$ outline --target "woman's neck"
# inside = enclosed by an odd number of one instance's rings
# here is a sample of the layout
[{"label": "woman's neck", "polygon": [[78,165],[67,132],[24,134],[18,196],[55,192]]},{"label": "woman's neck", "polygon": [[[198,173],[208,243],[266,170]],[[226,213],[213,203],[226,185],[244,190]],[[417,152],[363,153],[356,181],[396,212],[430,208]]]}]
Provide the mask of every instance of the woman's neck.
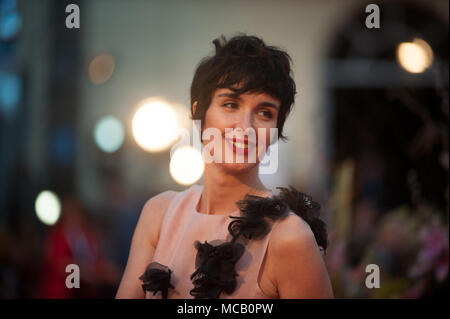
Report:
[{"label": "woman's neck", "polygon": [[203,193],[197,208],[199,212],[212,215],[221,214],[228,214],[234,212],[238,209],[236,202],[244,198],[245,194],[250,194],[260,196],[271,196],[270,192],[261,181],[258,175],[258,166],[239,175],[232,175],[212,164],[208,164],[205,169]]}]

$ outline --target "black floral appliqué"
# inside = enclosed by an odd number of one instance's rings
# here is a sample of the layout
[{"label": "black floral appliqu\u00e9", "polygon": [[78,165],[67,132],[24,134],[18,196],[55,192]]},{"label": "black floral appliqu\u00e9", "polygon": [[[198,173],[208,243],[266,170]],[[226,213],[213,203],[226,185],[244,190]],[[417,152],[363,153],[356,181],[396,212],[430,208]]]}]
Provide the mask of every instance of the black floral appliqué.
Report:
[{"label": "black floral appliqu\u00e9", "polygon": [[172,271],[168,267],[156,262],[151,262],[147,267],[145,271],[139,278],[143,282],[142,287],[144,291],[148,291],[153,292],[153,296],[159,291],[161,291],[162,299],[167,299],[168,289],[171,288],[175,288],[170,284],[170,280]]},{"label": "black floral appliqu\u00e9", "polygon": [[229,242],[214,246],[205,241],[203,244],[197,241],[194,244],[197,250],[197,261],[199,265],[198,269],[190,276],[193,281],[194,287],[189,293],[197,299],[219,298],[221,291],[230,294],[236,289],[236,278],[238,275],[234,267],[243,254],[245,249],[243,245],[239,243]]},{"label": "black floral appliqu\u00e9", "polygon": [[277,187],[280,191],[279,198],[288,205],[290,209],[308,223],[315,237],[318,246],[322,248],[325,253],[328,245],[327,238],[328,237],[327,233],[326,224],[319,216],[320,209],[321,207],[319,203],[313,201],[311,197],[301,192],[290,186],[290,189],[281,187]]},{"label": "black floral appliqu\u00e9", "polygon": [[213,246],[206,242],[202,244],[196,241],[197,257],[200,265],[191,276],[194,286],[190,293],[196,298],[218,298],[222,291],[230,295],[236,289],[236,279],[238,275],[235,270],[235,265],[244,253],[245,247],[236,241],[241,236],[248,240],[258,240],[264,238],[271,229],[270,220],[277,220],[285,218],[290,211],[298,215],[308,223],[315,237],[318,246],[326,251],[327,245],[327,236],[326,225],[319,217],[320,205],[312,200],[311,196],[301,193],[290,185],[290,189],[279,187],[280,194],[271,198],[255,196],[247,194],[243,200],[237,202],[240,212],[240,216],[229,216],[232,220],[228,226],[228,231],[232,237],[231,241],[217,246]]},{"label": "black floral appliqu\u00e9", "polygon": [[288,213],[286,204],[277,198],[272,198],[260,197],[252,195],[246,195],[245,198],[237,203],[241,213],[241,216],[236,217],[231,215],[230,218],[235,219],[228,225],[228,230],[232,237],[234,242],[240,235],[250,240],[258,240],[263,238],[269,232],[271,228],[266,218],[269,218],[273,220],[285,217]]}]

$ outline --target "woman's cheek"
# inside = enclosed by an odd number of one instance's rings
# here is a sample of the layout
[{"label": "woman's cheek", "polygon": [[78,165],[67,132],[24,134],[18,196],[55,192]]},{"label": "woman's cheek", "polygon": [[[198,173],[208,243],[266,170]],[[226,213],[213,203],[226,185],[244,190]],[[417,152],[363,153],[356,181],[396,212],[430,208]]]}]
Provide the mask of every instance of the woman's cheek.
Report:
[{"label": "woman's cheek", "polygon": [[271,136],[270,135],[270,130],[272,129],[268,128],[266,128],[260,132],[264,134],[265,148],[267,149],[270,145]]}]

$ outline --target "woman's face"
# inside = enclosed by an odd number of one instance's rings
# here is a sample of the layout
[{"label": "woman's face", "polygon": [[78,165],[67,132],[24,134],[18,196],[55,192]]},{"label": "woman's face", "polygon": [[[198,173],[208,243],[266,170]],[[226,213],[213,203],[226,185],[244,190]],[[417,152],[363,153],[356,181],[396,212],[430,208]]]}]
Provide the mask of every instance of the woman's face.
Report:
[{"label": "woman's face", "polygon": [[[259,165],[260,161],[269,147],[271,138],[270,129],[276,130],[278,113],[280,106],[280,101],[264,93],[246,93],[236,96],[233,91],[227,88],[220,88],[215,91],[212,97],[211,103],[205,114],[203,130],[203,144],[205,147],[205,154],[209,153],[214,160],[214,165],[220,165],[230,173],[239,173]],[[275,139],[278,135],[276,131],[272,131],[272,135]],[[215,135],[208,136],[207,132],[213,132]]]}]

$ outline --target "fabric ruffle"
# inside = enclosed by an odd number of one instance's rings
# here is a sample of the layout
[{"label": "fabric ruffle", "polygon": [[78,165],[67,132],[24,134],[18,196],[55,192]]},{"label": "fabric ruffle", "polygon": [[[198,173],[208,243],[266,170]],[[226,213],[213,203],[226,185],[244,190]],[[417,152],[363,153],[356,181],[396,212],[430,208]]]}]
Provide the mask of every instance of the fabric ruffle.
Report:
[{"label": "fabric ruffle", "polygon": [[204,299],[219,298],[220,293],[223,291],[229,294],[235,290],[236,286],[236,278],[238,275],[234,267],[243,254],[245,249],[243,245],[239,243],[230,242],[226,242],[217,246],[213,246],[206,241],[203,244],[198,241],[194,243],[197,250],[197,262],[199,266],[195,272],[189,277],[193,280],[194,288],[189,293],[197,299]]},{"label": "fabric ruffle", "polygon": [[279,198],[268,198],[251,195],[247,195],[243,200],[236,202],[241,212],[241,216],[230,216],[230,218],[235,219],[228,225],[228,230],[232,237],[233,243],[240,235],[249,240],[258,240],[264,238],[266,234],[270,232],[271,228],[268,219],[274,220],[284,218],[288,213],[287,207]]},{"label": "fabric ruffle", "polygon": [[308,223],[315,237],[315,238],[318,245],[325,253],[328,245],[328,237],[326,224],[319,216],[321,207],[319,203],[313,201],[312,197],[296,190],[294,187],[290,186],[290,189],[281,187],[277,187],[280,191],[279,199],[288,205],[292,212],[293,212]]},{"label": "fabric ruffle", "polygon": [[190,292],[196,299],[211,298],[218,298],[222,291],[229,295],[236,289],[236,279],[238,275],[234,267],[246,248],[236,240],[241,236],[248,240],[259,240],[265,237],[271,230],[270,220],[274,221],[285,218],[291,210],[308,223],[315,237],[318,246],[325,251],[327,247],[327,236],[326,225],[319,217],[320,205],[312,200],[311,196],[301,193],[290,185],[290,189],[279,187],[280,194],[272,198],[262,197],[247,194],[243,200],[236,202],[241,212],[240,216],[229,216],[232,220],[227,227],[232,238],[231,241],[217,246],[212,246],[206,242],[202,244],[196,241],[195,246],[197,250],[197,260],[201,261],[197,269],[191,276],[195,288]]},{"label": "fabric ruffle", "polygon": [[159,291],[161,291],[162,299],[167,299],[168,291],[169,288],[175,288],[170,284],[170,280],[172,271],[166,266],[156,262],[151,262],[147,267],[145,271],[139,278],[143,282],[142,286],[144,293],[147,291],[153,292],[153,296]]}]

